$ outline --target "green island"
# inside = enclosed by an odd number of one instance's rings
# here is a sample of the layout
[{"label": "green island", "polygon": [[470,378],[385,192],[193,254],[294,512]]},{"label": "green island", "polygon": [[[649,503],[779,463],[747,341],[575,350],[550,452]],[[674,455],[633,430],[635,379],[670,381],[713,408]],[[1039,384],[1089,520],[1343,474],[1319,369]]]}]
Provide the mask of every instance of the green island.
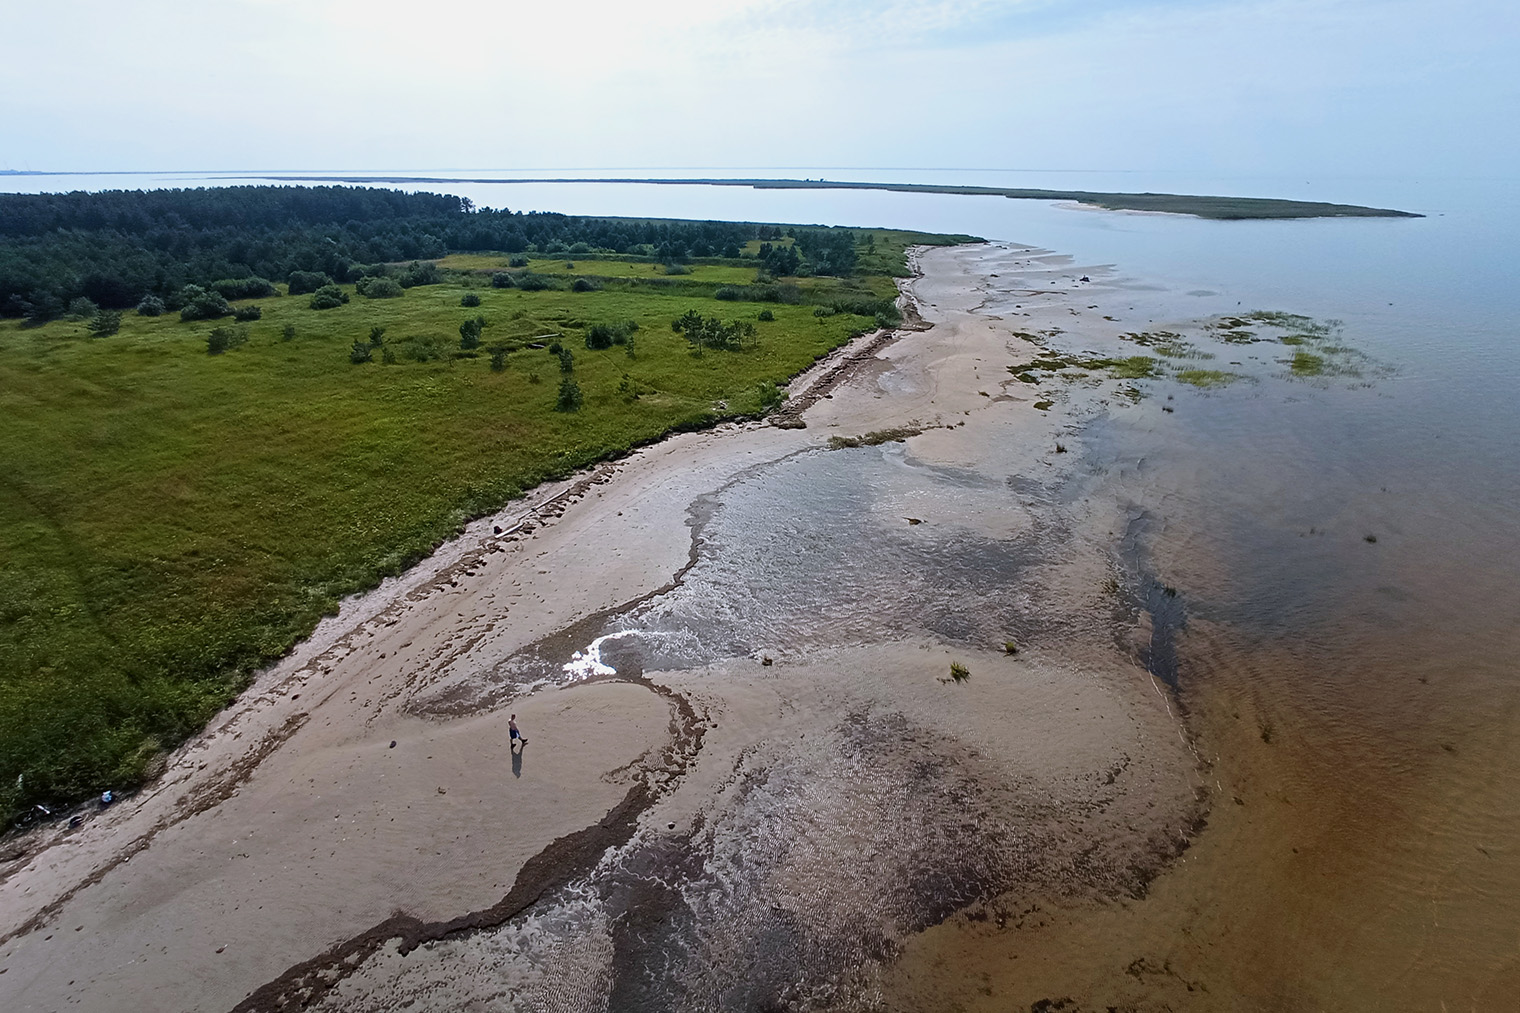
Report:
[{"label": "green island", "polygon": [[736,223],[602,219],[478,210],[461,198],[349,187],[237,187],[223,189],[0,197],[0,558],[0,817],[136,785],[246,686],[255,671],[287,651],[342,599],[420,561],[471,518],[494,511],[532,487],[677,432],[762,414],[782,401],[779,385],[852,337],[898,322],[894,278],[905,274],[908,245],[968,242],[975,237]]},{"label": "green island", "polygon": [[1079,203],[1108,210],[1179,214],[1214,220],[1291,219],[1335,217],[1371,217],[1418,218],[1424,215],[1398,210],[1335,203],[1266,198],[1158,193],[1133,193],[960,185],[793,179],[653,178],[484,178],[416,177],[273,176],[277,180],[422,185],[449,183],[496,184],[552,183],[557,184],[578,183],[731,186],[761,189],[832,189],[982,196]]}]

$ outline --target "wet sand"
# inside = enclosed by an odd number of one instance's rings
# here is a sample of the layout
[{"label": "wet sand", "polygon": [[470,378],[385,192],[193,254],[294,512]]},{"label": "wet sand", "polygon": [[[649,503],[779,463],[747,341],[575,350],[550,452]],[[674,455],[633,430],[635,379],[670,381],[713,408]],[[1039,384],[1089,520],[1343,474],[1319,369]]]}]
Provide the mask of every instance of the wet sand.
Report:
[{"label": "wet sand", "polygon": [[[1354,843],[1302,834],[1355,804],[1315,789],[1306,811],[1284,751],[1263,741],[1261,701],[1228,663],[1213,695],[1184,699],[1167,683],[1172,632],[1113,553],[1129,522],[1124,503],[1079,492],[1084,418],[1141,410],[1116,381],[1073,383],[1054,412],[1005,368],[1038,349],[1029,336],[1059,328],[1069,346],[1114,347],[1133,296],[1106,271],[1033,249],[987,246],[921,251],[911,291],[928,329],[863,340],[792,385],[802,429],[755,424],[681,435],[482,520],[416,570],[349,604],[175,758],[152,788],[0,866],[0,1006],[7,1010],[541,1009],[1014,1008],[1065,998],[1069,1008],[1297,1008],[1335,993],[1302,985],[1304,955],[1282,945],[1280,920],[1327,912],[1310,904],[1241,905],[1312,871],[1330,889],[1362,858]],[[896,428],[919,432],[904,442],[828,450],[828,439]],[[506,745],[509,711],[531,740],[518,757]],[[1273,711],[1284,736],[1296,734],[1292,716]]]}]

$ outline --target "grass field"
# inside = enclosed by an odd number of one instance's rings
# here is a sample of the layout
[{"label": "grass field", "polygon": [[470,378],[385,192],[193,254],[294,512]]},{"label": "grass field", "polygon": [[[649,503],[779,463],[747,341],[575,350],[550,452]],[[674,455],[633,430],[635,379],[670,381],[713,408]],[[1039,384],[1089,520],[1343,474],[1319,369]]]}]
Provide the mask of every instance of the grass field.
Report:
[{"label": "grass field", "polygon": [[[286,651],[345,595],[365,589],[419,560],[472,516],[493,510],[531,486],[675,431],[765,409],[772,388],[877,320],[874,315],[823,309],[832,299],[890,295],[905,242],[949,240],[879,231],[859,278],[796,280],[800,304],[715,300],[717,285],[751,283],[754,267],[702,263],[670,283],[648,264],[618,260],[535,260],[533,271],[607,279],[600,291],[525,291],[488,286],[504,254],[448,257],[444,283],[411,288],[397,299],[352,298],[333,310],[311,310],[306,295],[255,300],[264,315],[247,326],[247,341],[219,355],[208,354],[207,336],[217,322],[125,314],[118,334],[95,339],[82,321],[58,321],[34,328],[0,321],[0,596],[0,816],[37,801],[66,802],[138,782],[157,756],[195,731],[239,692],[255,669]],[[755,323],[755,347],[695,355],[670,321],[686,311]],[[556,410],[562,363],[544,348],[554,334],[572,353],[583,405],[573,413]],[[637,321],[632,344],[593,352],[584,341],[591,324]],[[459,324],[479,314],[488,321],[478,350],[461,351]],[[350,363],[350,350],[377,326],[385,330],[372,362]],[[466,292],[480,297],[478,308],[460,305]]]}]

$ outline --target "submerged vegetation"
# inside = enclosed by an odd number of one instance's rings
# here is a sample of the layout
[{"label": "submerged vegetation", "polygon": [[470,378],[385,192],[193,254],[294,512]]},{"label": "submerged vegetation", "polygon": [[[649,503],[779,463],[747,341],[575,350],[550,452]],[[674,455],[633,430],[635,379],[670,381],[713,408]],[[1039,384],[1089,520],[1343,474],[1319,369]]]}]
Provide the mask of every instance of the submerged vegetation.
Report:
[{"label": "submerged vegetation", "polygon": [[[1343,323],[1333,319],[1321,321],[1302,315],[1273,311],[1256,311],[1206,320],[1185,328],[1188,333],[1168,330],[1122,333],[1118,340],[1141,347],[1154,354],[1118,357],[1055,350],[1049,344],[1062,333],[1058,327],[1037,333],[1015,332],[1015,336],[1040,348],[1032,360],[1013,363],[1005,367],[1017,381],[1037,387],[1051,380],[1099,382],[1103,378],[1130,381],[1168,378],[1202,390],[1220,389],[1242,380],[1258,382],[1264,374],[1250,371],[1246,360],[1286,364],[1288,379],[1336,378],[1358,380],[1386,372],[1357,349],[1338,343]],[[1221,352],[1242,357],[1228,362],[1238,370],[1204,368],[1193,364],[1215,359],[1218,355],[1202,346],[1207,341],[1216,341]],[[1271,359],[1236,346],[1264,345],[1293,349],[1288,359]],[[1119,393],[1136,401],[1143,395],[1134,384],[1121,387]],[[1044,396],[1034,403],[1035,409],[1046,410],[1055,402]],[[1172,412],[1171,406],[1162,406],[1162,412]]]},{"label": "submerged vegetation", "polygon": [[[0,320],[0,383],[7,419],[0,441],[0,815],[135,784],[156,761],[234,698],[256,669],[286,651],[340,600],[414,564],[471,518],[498,508],[528,488],[674,432],[773,409],[784,397],[777,385],[852,337],[874,329],[890,307],[907,244],[964,240],[901,232],[830,230],[829,244],[788,226],[641,222],[475,212],[423,195],[241,188],[183,196],[112,194],[29,199],[0,209],[0,276],[26,306],[20,319]],[[779,281],[756,256],[762,242],[799,247],[798,274]],[[76,283],[101,297],[72,317],[46,310]],[[289,212],[289,228],[272,226],[259,208]],[[162,224],[177,206],[193,229]],[[697,339],[671,322],[700,318]],[[38,270],[16,272],[34,254]],[[676,258],[686,274],[663,273]]]}]

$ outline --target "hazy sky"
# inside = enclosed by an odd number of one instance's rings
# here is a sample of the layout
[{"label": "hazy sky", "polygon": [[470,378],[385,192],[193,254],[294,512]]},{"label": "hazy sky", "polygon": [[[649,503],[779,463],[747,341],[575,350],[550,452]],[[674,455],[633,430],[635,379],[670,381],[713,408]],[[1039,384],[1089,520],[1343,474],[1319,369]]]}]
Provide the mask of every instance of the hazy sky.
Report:
[{"label": "hazy sky", "polygon": [[1513,0],[887,0],[577,0],[408,0],[29,0],[7,10],[5,58],[0,63],[0,168],[50,170],[160,169],[877,166],[1510,175],[1520,151],[1520,4]]}]

